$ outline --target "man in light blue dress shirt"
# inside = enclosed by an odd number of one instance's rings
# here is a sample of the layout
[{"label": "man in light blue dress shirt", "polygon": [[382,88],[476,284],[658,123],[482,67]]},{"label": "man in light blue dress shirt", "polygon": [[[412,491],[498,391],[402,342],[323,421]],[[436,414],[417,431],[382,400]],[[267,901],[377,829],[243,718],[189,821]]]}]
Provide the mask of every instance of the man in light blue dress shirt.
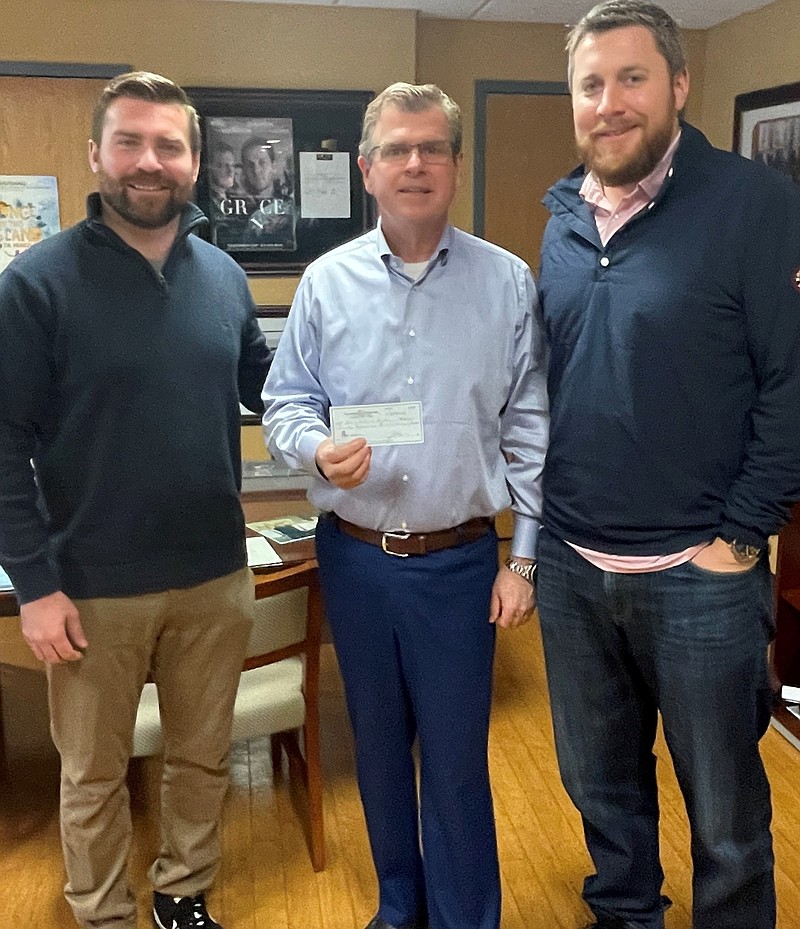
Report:
[{"label": "man in light blue dress shirt", "polygon": [[[520,258],[448,225],[461,164],[462,123],[457,105],[434,85],[392,84],[369,105],[364,121],[359,162],[367,190],[376,198],[381,218],[377,228],[313,261],[303,276],[265,388],[265,431],[272,454],[316,476],[308,497],[322,512],[316,534],[321,581],[355,735],[358,778],[379,886],[379,909],[367,929],[497,929],[500,919],[500,886],[487,754],[495,628],[519,625],[534,607],[533,571],[541,505],[540,481],[548,424],[542,325],[532,275]],[[351,436],[400,412],[406,425],[401,435],[333,441],[330,411],[351,417]],[[511,559],[499,570],[493,516],[510,505],[515,516]],[[419,742],[419,798],[412,745]],[[336,409],[365,405],[366,412]]]}]

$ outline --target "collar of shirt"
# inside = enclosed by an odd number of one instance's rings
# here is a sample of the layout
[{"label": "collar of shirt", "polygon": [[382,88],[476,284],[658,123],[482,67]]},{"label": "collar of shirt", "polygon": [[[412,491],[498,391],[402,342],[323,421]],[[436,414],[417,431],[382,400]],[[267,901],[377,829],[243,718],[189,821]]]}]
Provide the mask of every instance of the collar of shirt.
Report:
[{"label": "collar of shirt", "polygon": [[594,214],[597,227],[604,246],[615,233],[654,199],[663,185],[669,172],[681,135],[680,130],[652,172],[639,182],[633,191],[625,196],[617,207],[613,207],[606,196],[602,186],[592,172],[586,174],[579,193]]},{"label": "collar of shirt", "polygon": [[[386,240],[382,231],[382,221],[379,217],[376,229],[376,237],[378,253],[387,267],[399,273],[404,274],[404,260],[394,255]],[[447,255],[451,247],[453,238],[453,227],[448,222],[429,262],[429,268],[438,258],[444,266],[447,261]]]}]

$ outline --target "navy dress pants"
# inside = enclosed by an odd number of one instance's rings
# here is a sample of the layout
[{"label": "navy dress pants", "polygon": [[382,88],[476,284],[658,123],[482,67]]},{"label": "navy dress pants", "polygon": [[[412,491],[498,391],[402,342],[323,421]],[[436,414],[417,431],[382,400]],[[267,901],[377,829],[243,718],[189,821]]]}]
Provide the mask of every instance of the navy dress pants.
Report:
[{"label": "navy dress pants", "polygon": [[584,898],[597,916],[619,916],[630,929],[663,929],[662,871],[659,854],[659,813],[653,745],[660,711],[666,741],[686,805],[691,831],[694,929],[774,929],[775,917],[770,792],[758,745],[768,721],[771,696],[767,668],[767,649],[772,625],[770,573],[765,558],[745,573],[717,573],[688,563],[662,571],[628,575],[598,570],[567,545],[544,530],[539,538],[538,601],[560,771],[567,791],[582,815],[586,840],[596,871],[584,884]]},{"label": "navy dress pants", "polygon": [[[497,539],[493,532],[473,543],[421,556],[396,557],[340,531],[334,517],[322,516],[317,527],[317,552],[323,596],[346,692],[347,705],[355,737],[357,775],[379,887],[379,916],[394,927],[429,926],[433,929],[497,929],[500,916],[500,889],[495,827],[488,771],[487,747],[495,634],[488,620],[491,589],[497,570]],[[412,748],[416,738],[419,744],[419,790]]]}]

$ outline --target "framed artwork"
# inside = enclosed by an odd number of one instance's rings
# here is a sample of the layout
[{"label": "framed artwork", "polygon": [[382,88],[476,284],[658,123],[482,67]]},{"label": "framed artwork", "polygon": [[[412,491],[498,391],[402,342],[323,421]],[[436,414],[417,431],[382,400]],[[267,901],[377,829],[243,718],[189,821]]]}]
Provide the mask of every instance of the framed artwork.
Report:
[{"label": "framed artwork", "polygon": [[781,172],[796,182],[800,184],[800,82],[739,95],[735,98],[733,150],[750,159],[759,161]]},{"label": "framed artwork", "polygon": [[374,208],[362,185],[357,160],[363,114],[374,94],[366,91],[313,91],[191,87],[186,89],[200,115],[203,140],[196,199],[209,219],[208,239],[233,257],[251,275],[300,273],[307,263],[333,247],[359,235],[374,223]]}]

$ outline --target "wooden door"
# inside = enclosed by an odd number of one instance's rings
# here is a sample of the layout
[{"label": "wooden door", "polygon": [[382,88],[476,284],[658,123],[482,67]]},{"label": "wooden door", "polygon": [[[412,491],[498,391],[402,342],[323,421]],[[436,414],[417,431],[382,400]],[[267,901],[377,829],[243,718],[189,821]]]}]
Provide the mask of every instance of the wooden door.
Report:
[{"label": "wooden door", "polygon": [[488,95],[485,165],[486,186],[484,235],[486,239],[501,245],[523,258],[535,273],[538,269],[541,240],[549,213],[540,202],[550,185],[574,168],[576,160],[570,97],[566,95],[524,94],[504,94]]},{"label": "wooden door", "polygon": [[61,229],[67,228],[85,217],[85,205],[87,194],[95,188],[94,177],[88,166],[88,146],[93,108],[109,79],[79,78],[0,77],[0,175],[41,175],[56,176],[58,184]]}]

